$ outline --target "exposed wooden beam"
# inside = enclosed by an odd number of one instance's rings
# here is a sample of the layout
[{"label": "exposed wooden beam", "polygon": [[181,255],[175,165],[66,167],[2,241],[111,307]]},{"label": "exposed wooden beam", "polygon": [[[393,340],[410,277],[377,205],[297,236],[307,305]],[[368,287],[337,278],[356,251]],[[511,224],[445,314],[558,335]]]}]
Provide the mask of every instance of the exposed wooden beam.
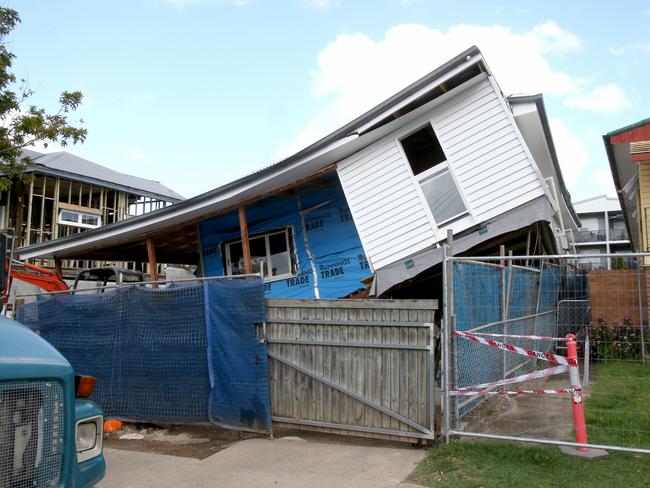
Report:
[{"label": "exposed wooden beam", "polygon": [[61,279],[63,278],[62,269],[62,259],[60,258],[55,258],[54,261],[55,267],[55,271],[59,278]]},{"label": "exposed wooden beam", "polygon": [[[150,271],[150,277],[151,281],[157,281],[158,279],[157,268],[157,264],[154,244],[152,239],[148,236],[146,239],[147,252]],[[158,288],[158,284],[153,283],[153,288]]]},{"label": "exposed wooden beam", "polygon": [[244,262],[245,274],[252,274],[252,264],[250,250],[250,245],[248,231],[248,226],[246,209],[243,205],[239,209],[239,219],[241,236]]}]

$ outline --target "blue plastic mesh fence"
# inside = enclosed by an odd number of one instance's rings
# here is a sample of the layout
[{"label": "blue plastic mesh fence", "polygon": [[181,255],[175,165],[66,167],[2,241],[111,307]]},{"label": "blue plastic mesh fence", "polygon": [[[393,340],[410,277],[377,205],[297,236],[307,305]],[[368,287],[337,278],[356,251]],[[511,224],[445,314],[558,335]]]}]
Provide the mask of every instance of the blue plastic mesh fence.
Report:
[{"label": "blue plastic mesh fence", "polygon": [[[557,332],[556,310],[562,276],[562,268],[545,263],[538,269],[509,265],[502,268],[494,263],[455,261],[453,265],[453,308],[455,316],[455,330],[496,334],[555,336]],[[538,360],[479,344],[457,337],[453,342],[453,353],[455,364],[455,384],[460,387],[470,386],[516,376],[533,370],[538,364]],[[513,338],[496,340],[531,349],[547,352],[553,348],[554,343]],[[464,417],[483,401],[485,397],[458,397],[456,408],[458,418]]]},{"label": "blue plastic mesh fence", "polygon": [[[249,340],[249,324],[264,316],[264,301],[250,300],[250,293],[233,293],[228,285],[203,284],[159,289],[132,287],[107,290],[103,293],[48,296],[18,309],[18,320],[44,337],[68,359],[77,373],[95,376],[98,382],[92,397],[103,409],[106,416],[135,420],[192,423],[206,423],[210,421],[209,405],[212,393],[209,368],[213,370],[215,381],[226,383],[238,380],[226,369],[236,367],[238,376],[263,375],[266,382],[266,348],[252,362],[251,358],[228,365],[221,362],[211,364],[207,354],[211,330],[228,327],[230,335],[220,337],[224,347],[236,350]],[[230,304],[209,324],[206,318],[206,295],[211,302]],[[257,415],[265,424],[269,411],[268,392],[261,391],[256,405]],[[263,296],[262,280],[241,280],[246,284]],[[241,397],[233,398],[231,408],[238,408]],[[239,427],[237,423],[222,422],[223,425]],[[207,296],[204,289],[207,285],[211,291]],[[263,361],[263,368],[256,361]]]}]

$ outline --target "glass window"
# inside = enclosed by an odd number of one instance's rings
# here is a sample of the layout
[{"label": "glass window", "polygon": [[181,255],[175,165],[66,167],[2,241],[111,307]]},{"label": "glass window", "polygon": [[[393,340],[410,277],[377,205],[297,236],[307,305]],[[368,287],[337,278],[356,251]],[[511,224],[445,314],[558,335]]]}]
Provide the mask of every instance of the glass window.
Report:
[{"label": "glass window", "polygon": [[92,214],[74,210],[62,209],[59,213],[58,223],[60,224],[78,227],[91,228],[95,228],[101,226],[101,220],[99,215]]},{"label": "glass window", "polygon": [[[290,238],[291,232],[290,228],[286,228],[281,231],[252,235],[249,240],[252,268],[252,273],[259,273],[268,278],[272,277],[289,276],[295,273],[292,258],[292,250],[290,246]],[[224,265],[227,275],[234,275],[245,274],[245,270],[242,245],[241,240],[223,244]]]},{"label": "glass window", "polygon": [[437,225],[439,226],[466,215],[468,211],[461,194],[455,182],[445,155],[431,124],[427,124],[426,126],[401,140],[401,144],[414,176],[420,185],[425,198]]},{"label": "glass window", "polygon": [[239,241],[228,245],[227,249],[229,249],[230,253],[230,265],[227,271],[227,275],[237,275],[245,273],[244,265],[243,252],[241,241]]},{"label": "glass window", "polygon": [[291,263],[288,244],[287,233],[284,232],[280,233],[269,235],[269,246],[271,262],[269,275],[274,276],[289,274],[291,273]]},{"label": "glass window", "polygon": [[422,190],[432,212],[434,218],[437,223],[442,223],[466,212],[466,208],[463,201],[460,193],[453,180],[452,176],[448,170],[444,170],[424,179],[420,182]]},{"label": "glass window", "polygon": [[97,226],[99,223],[99,217],[95,215],[83,214],[81,214],[82,222],[82,224]]},{"label": "glass window", "polygon": [[78,223],[78,213],[64,210],[62,210],[60,214],[60,220],[66,222]]}]

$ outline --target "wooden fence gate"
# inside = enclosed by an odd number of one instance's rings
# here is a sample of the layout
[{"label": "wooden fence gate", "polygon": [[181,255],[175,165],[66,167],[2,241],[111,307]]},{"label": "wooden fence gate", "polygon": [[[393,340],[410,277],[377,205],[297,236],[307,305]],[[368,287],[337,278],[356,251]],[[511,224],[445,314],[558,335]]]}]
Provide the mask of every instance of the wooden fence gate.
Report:
[{"label": "wooden fence gate", "polygon": [[271,408],[274,424],[289,424],[295,428],[341,434],[409,441],[434,438],[434,359],[435,339],[434,316],[438,303],[434,300],[321,300],[271,299],[267,302],[266,338],[268,343]]}]

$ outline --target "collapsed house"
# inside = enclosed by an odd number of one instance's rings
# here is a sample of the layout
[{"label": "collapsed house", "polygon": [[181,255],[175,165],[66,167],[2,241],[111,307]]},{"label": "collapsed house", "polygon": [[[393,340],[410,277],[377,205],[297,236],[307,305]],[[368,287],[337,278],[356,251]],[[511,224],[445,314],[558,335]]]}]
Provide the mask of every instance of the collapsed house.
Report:
[{"label": "collapsed house", "polygon": [[439,278],[443,242],[452,231],[455,253],[499,254],[500,245],[517,254],[562,253],[570,249],[579,224],[562,178],[541,95],[504,97],[479,48],[472,47],[364,114],[301,151],[262,170],[208,192],[164,208],[86,232],[22,247],[18,251],[22,259],[148,261],[153,271],[158,263],[196,265],[200,276],[263,274],[268,298],[340,298],[367,291],[374,296],[432,297]]},{"label": "collapsed house", "polygon": [[638,122],[613,131],[603,136],[604,144],[616,190],[625,220],[628,233],[634,252],[647,252],[650,248],[650,230],[649,226],[650,208],[650,119],[645,119]]}]

